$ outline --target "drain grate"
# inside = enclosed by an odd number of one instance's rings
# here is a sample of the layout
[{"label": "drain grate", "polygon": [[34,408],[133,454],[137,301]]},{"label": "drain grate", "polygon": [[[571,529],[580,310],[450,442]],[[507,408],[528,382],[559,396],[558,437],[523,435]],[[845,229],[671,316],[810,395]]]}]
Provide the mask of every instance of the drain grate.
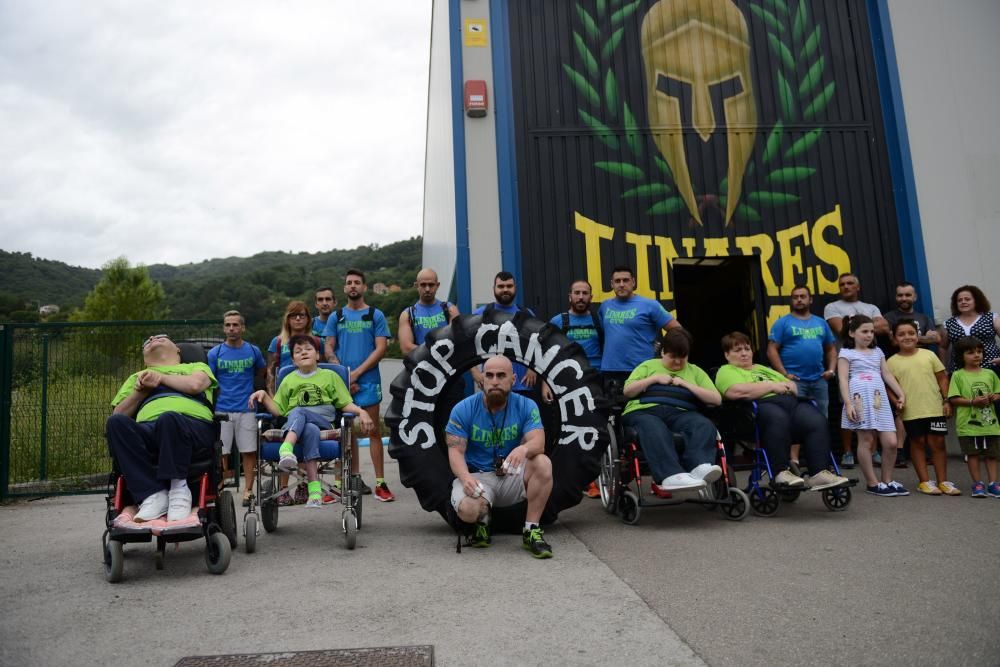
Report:
[{"label": "drain grate", "polygon": [[265,665],[271,667],[432,667],[434,663],[433,645],[419,645],[417,646],[383,647],[320,650],[316,651],[290,651],[274,653],[239,654],[207,656],[188,656],[175,663],[177,667],[256,667]]}]

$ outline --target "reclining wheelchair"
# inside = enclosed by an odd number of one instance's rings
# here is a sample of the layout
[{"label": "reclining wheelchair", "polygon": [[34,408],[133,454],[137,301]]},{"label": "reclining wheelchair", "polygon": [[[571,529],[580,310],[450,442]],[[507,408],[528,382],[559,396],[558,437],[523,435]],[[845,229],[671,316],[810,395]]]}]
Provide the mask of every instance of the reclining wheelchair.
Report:
[{"label": "reclining wheelchair", "polygon": [[[103,561],[106,580],[112,584],[122,581],[124,573],[124,545],[128,543],[147,543],[156,540],[155,569],[163,570],[167,544],[205,539],[205,562],[210,573],[223,574],[228,568],[237,537],[234,499],[228,490],[220,490],[222,477],[221,460],[221,443],[218,437],[218,422],[225,417],[215,415],[215,441],[210,449],[194,449],[187,476],[196,512],[188,520],[177,522],[149,522],[140,526],[130,521],[117,520],[125,508],[134,504],[117,462],[112,456],[112,471],[109,476],[106,499],[105,530],[102,536]],[[182,363],[205,362],[205,354],[202,347],[193,343],[178,343]]]},{"label": "reclining wheelchair", "polygon": [[[351,473],[354,434],[353,427],[354,414],[338,412],[335,429],[321,431],[319,469],[322,492],[335,498],[339,496],[341,504],[341,529],[348,549],[354,549],[362,522],[362,484],[360,474]],[[256,538],[259,533],[257,505],[260,507],[260,522],[267,533],[277,531],[279,510],[277,498],[296,486],[302,473],[298,470],[288,472],[289,484],[281,487],[279,475],[287,472],[278,468],[280,446],[282,442],[282,430],[276,427],[285,420],[265,412],[257,414],[258,426],[258,473],[256,477],[256,491],[250,495],[248,508],[243,519],[246,553],[253,553],[256,548]],[[350,369],[339,364],[319,363],[318,367],[336,372],[348,387],[350,380]],[[324,480],[322,474],[331,470],[336,471],[342,481],[342,489],[338,489]],[[280,368],[276,380],[276,388],[296,368],[290,365]],[[297,445],[297,456],[302,459]]]},{"label": "reclining wheelchair", "polygon": [[[740,446],[752,455],[752,463],[744,467],[751,471],[745,490],[754,513],[761,516],[774,516],[782,502],[793,504],[806,489],[780,484],[774,481],[777,474],[774,470],[762,442],[757,416],[759,407],[757,401],[725,401],[715,412],[714,418],[731,459],[735,458],[734,448]],[[853,499],[851,488],[858,483],[857,479],[849,479],[846,484],[824,489],[820,492],[825,506],[831,511],[845,511]],[[837,476],[842,475],[835,456],[831,452],[830,457],[833,471]]]},{"label": "reclining wheelchair", "polygon": [[[738,488],[733,469],[729,464],[723,443],[717,432],[715,462],[722,470],[722,476],[706,487],[695,492],[643,491],[642,477],[650,475],[636,430],[622,426],[621,417],[626,401],[619,393],[612,401],[608,427],[610,443],[602,458],[598,481],[598,486],[602,503],[607,512],[618,515],[625,524],[637,525],[643,509],[688,503],[701,505],[710,511],[718,508],[726,519],[738,521],[746,517],[750,508],[750,502],[745,492]],[[683,451],[683,435],[674,434],[674,441],[679,453]]]}]

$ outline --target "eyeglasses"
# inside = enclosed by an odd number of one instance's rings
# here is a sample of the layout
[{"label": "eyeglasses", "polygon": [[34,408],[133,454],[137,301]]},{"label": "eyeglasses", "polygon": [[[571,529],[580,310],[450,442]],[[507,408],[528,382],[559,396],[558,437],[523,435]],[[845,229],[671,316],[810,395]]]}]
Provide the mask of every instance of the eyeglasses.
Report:
[{"label": "eyeglasses", "polygon": [[296,314],[292,314],[288,315],[288,319],[308,318],[308,315],[303,313],[294,313]]},{"label": "eyeglasses", "polygon": [[169,336],[166,334],[156,334],[151,336],[142,343],[142,349],[144,350],[156,340],[164,339],[169,340]]}]

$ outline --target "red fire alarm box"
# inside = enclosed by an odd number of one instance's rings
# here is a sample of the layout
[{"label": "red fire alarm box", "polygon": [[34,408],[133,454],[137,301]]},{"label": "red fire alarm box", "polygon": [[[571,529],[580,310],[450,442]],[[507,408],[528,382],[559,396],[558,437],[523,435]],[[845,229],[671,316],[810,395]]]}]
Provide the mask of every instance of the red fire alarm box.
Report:
[{"label": "red fire alarm box", "polygon": [[488,98],[486,82],[483,80],[470,80],[465,82],[464,89],[464,104],[467,115],[474,118],[486,117],[488,108]]}]

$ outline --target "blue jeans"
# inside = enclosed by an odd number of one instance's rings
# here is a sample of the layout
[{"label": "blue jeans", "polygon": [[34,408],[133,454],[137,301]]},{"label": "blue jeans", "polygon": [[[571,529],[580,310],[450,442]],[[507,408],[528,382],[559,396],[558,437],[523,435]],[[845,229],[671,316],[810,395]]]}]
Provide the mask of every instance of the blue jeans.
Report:
[{"label": "blue jeans", "polygon": [[[649,408],[638,410],[623,416],[622,425],[635,429],[654,481],[658,484],[671,475],[689,471],[704,463],[715,463],[717,429],[709,419],[697,412],[684,410],[672,406],[656,405]],[[678,456],[673,433],[679,433],[683,435],[685,445],[683,455]]]},{"label": "blue jeans", "polygon": [[297,458],[304,461],[318,460],[320,456],[320,431],[332,428],[331,424],[328,420],[305,408],[298,407],[291,410],[287,417],[284,433],[294,432],[298,438],[294,448],[294,452]]},{"label": "blue jeans", "polygon": [[801,380],[795,380],[798,390],[798,397],[805,398],[815,401],[817,409],[825,419],[828,418],[829,400],[829,388],[828,381],[821,377],[813,381]]}]

